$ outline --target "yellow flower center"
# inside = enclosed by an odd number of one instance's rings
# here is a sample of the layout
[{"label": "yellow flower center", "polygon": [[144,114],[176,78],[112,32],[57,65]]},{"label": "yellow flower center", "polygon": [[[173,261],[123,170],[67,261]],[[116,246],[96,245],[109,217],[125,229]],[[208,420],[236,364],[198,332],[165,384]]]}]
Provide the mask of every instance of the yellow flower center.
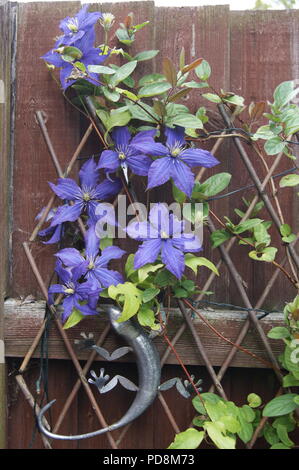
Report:
[{"label": "yellow flower center", "polygon": [[161,234],[161,238],[164,239],[168,239],[169,237],[169,236],[166,232],[162,231]]},{"label": "yellow flower center", "polygon": [[91,270],[95,267],[95,266],[93,261],[92,260],[89,262],[88,269]]},{"label": "yellow flower center", "polygon": [[176,148],[172,150],[171,154],[173,157],[177,157],[180,153],[181,152],[180,148]]},{"label": "yellow flower center", "polygon": [[68,289],[65,289],[65,293],[68,294],[74,294],[75,290],[74,292],[74,289],[70,288],[66,288]]},{"label": "yellow flower center", "polygon": [[119,159],[121,160],[125,160],[126,159],[126,155],[122,152],[121,151],[118,155]]},{"label": "yellow flower center", "polygon": [[84,193],[83,196],[83,200],[85,201],[89,201],[91,198],[89,193]]}]

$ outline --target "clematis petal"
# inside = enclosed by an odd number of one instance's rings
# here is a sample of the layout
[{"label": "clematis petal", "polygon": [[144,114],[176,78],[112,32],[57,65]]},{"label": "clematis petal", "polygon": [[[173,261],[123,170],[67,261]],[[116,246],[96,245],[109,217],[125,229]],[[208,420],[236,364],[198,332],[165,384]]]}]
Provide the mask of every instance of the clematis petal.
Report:
[{"label": "clematis petal", "polygon": [[159,233],[155,227],[154,227],[146,221],[139,222],[131,221],[128,225],[126,229],[126,231],[130,237],[136,240],[142,240],[150,238],[150,239],[155,238],[159,238]]},{"label": "clematis petal", "polygon": [[[58,181],[57,185],[54,184],[49,182],[49,184],[51,188],[59,198],[67,200],[72,200],[76,199],[81,198],[81,190],[77,183],[72,179],[70,178],[59,178]],[[55,217],[55,213],[54,212],[53,217]]]},{"label": "clematis petal", "polygon": [[88,304],[81,304],[76,300],[75,299],[75,304],[74,306],[84,315],[97,315],[98,313],[95,309],[91,308]]},{"label": "clematis petal", "polygon": [[46,236],[50,234],[51,233],[52,235],[50,239],[41,243],[46,244],[51,244],[58,243],[60,240],[63,232],[63,228],[62,224],[61,224],[54,227],[50,227],[46,229],[39,232],[39,236]]},{"label": "clematis petal", "polygon": [[117,285],[124,282],[122,276],[119,272],[111,270],[104,268],[100,267],[102,268],[98,268],[94,271],[97,278],[102,286],[106,288],[110,286],[111,285]]},{"label": "clematis petal", "polygon": [[147,190],[154,187],[159,186],[167,182],[171,176],[172,162],[172,157],[165,157],[156,160],[152,163],[148,173],[148,183]]},{"label": "clematis petal", "polygon": [[95,159],[91,158],[85,162],[82,166],[79,172],[79,176],[81,184],[81,186],[92,187],[96,186],[98,182],[99,172],[97,169],[97,165],[94,160]]},{"label": "clematis petal", "polygon": [[175,185],[189,197],[191,197],[192,192],[194,184],[194,175],[189,167],[179,160],[173,157],[172,161],[172,165],[170,171],[170,175],[173,179]]},{"label": "clematis petal", "polygon": [[179,279],[182,277],[184,270],[185,266],[184,255],[179,249],[175,248],[171,240],[165,240],[162,244],[162,253],[161,258],[167,269]]},{"label": "clematis petal", "polygon": [[122,186],[121,182],[122,181],[118,178],[113,181],[106,179],[102,182],[96,186],[94,193],[94,198],[100,200],[104,200],[116,194],[120,191]]},{"label": "clematis petal", "polygon": [[52,220],[51,225],[51,227],[58,225],[64,222],[68,221],[72,222],[78,219],[82,211],[83,207],[83,203],[80,201],[71,206],[64,205],[59,207],[55,215]]},{"label": "clematis petal", "polygon": [[66,284],[69,282],[70,282],[72,275],[71,277],[71,272],[70,270],[63,267],[61,260],[57,259],[56,263],[55,270],[58,275],[59,278],[62,283]]},{"label": "clematis petal", "polygon": [[95,257],[98,253],[99,250],[100,240],[97,236],[95,230],[95,226],[91,225],[89,229],[87,231],[85,237],[85,248],[86,256],[91,258]]},{"label": "clematis petal", "polygon": [[128,146],[131,136],[127,126],[118,126],[117,128],[116,126],[112,132],[112,138],[115,144],[115,148],[119,149],[123,149],[127,146]]},{"label": "clematis petal", "polygon": [[102,168],[107,169],[112,171],[116,171],[119,168],[120,164],[120,160],[118,157],[118,153],[114,151],[110,150],[104,150],[101,155],[97,168],[101,169]]},{"label": "clematis petal", "polygon": [[51,306],[54,302],[54,299],[53,294],[56,293],[64,293],[64,288],[62,285],[58,284],[54,284],[50,286],[48,290],[48,301]]},{"label": "clematis petal", "polygon": [[64,66],[66,62],[62,59],[60,54],[56,52],[52,49],[42,56],[40,57],[43,59],[48,63],[54,65],[55,67],[59,67],[59,68]]},{"label": "clematis petal", "polygon": [[101,256],[97,257],[95,264],[96,264],[96,268],[103,267],[107,267],[107,264],[113,259],[118,259],[122,257],[126,252],[120,248],[116,246],[110,246],[105,248],[102,252]]},{"label": "clematis petal", "polygon": [[167,138],[167,146],[171,148],[182,147],[186,144],[185,138],[184,137],[185,133],[185,129],[183,127],[179,126],[175,126],[175,128],[172,128],[166,127],[165,132],[165,134]]},{"label": "clematis petal", "polygon": [[208,168],[210,168],[220,163],[211,153],[205,150],[200,149],[196,148],[191,148],[183,150],[178,157],[185,162],[185,163],[191,167],[200,166]]},{"label": "clematis petal", "polygon": [[75,83],[76,80],[70,79],[69,78],[73,70],[73,69],[72,65],[66,62],[65,61],[66,66],[65,64],[62,69],[60,71],[60,81],[63,89],[65,90],[70,86]]},{"label": "clematis petal", "polygon": [[154,137],[158,131],[155,129],[151,130],[139,132],[136,136],[133,137],[130,143],[130,147],[131,147],[133,151],[138,151],[145,154],[158,155],[162,155],[164,156],[168,154],[167,148],[162,144],[155,142]]},{"label": "clematis petal", "polygon": [[173,238],[172,241],[174,246],[184,252],[198,252],[202,250],[202,244],[200,240],[196,235],[192,234],[186,234],[186,235],[179,238]]},{"label": "clematis petal", "polygon": [[149,215],[150,224],[158,231],[160,237],[163,234],[168,236],[170,235],[169,216],[169,211],[167,207],[164,203],[155,203],[151,204],[151,209]]},{"label": "clematis petal", "polygon": [[76,266],[80,264],[85,260],[84,258],[77,249],[73,248],[65,248],[56,253],[55,255],[65,266],[72,267]]},{"label": "clematis petal", "polygon": [[77,281],[83,276],[85,276],[88,271],[88,269],[89,261],[88,261],[84,259],[81,263],[74,266],[72,270],[72,279],[73,281]]},{"label": "clematis petal", "polygon": [[147,176],[150,167],[152,163],[151,159],[144,155],[135,155],[133,156],[129,156],[126,161],[128,166],[134,174],[142,176]]},{"label": "clematis petal", "polygon": [[132,144],[132,149],[136,150],[145,154],[152,156],[168,156],[169,154],[169,149],[164,145],[153,140],[147,139],[137,143],[133,145]]},{"label": "clematis petal", "polygon": [[75,295],[71,295],[66,297],[65,298],[63,301],[63,306],[62,321],[64,322],[71,314],[75,305]]},{"label": "clematis petal", "polygon": [[134,269],[138,269],[146,264],[155,262],[160,252],[162,243],[161,238],[156,238],[158,239],[153,239],[144,241],[139,247],[135,255],[134,260]]}]

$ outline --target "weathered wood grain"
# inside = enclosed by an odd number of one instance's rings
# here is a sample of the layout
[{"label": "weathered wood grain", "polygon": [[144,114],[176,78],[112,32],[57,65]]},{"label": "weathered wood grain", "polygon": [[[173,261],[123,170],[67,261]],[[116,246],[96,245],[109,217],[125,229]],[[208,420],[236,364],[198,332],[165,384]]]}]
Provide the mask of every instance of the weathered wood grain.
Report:
[{"label": "weathered wood grain", "polygon": [[9,270],[10,244],[9,240],[10,224],[11,182],[11,169],[13,156],[11,151],[12,147],[12,132],[14,112],[14,81],[13,70],[15,65],[14,52],[15,14],[15,8],[11,3],[1,0],[0,3],[0,107],[0,231],[1,235],[0,240],[0,449],[5,448],[7,439],[6,432],[6,369],[4,353],[4,299],[7,294],[8,288]]},{"label": "weathered wood grain", "polygon": [[[23,357],[27,351],[43,321],[44,313],[44,302],[36,302],[24,304],[12,299],[5,302],[5,329],[6,355],[10,357]],[[225,337],[234,340],[246,318],[246,313],[230,311],[201,311],[209,322]],[[218,337],[200,320],[194,320],[197,332],[200,336],[212,364],[216,366],[221,365],[231,346]],[[190,332],[188,330],[176,344],[176,349],[185,364],[196,365],[204,364],[199,356]],[[82,338],[80,332],[94,333],[95,339],[100,335],[106,323],[106,318],[100,318],[94,319],[87,318],[67,332],[71,341]],[[49,344],[49,357],[55,359],[68,359],[68,354],[62,341],[53,324],[50,329]],[[243,346],[260,357],[266,359],[262,344],[254,331],[250,330]],[[239,351],[232,362],[232,367],[267,367],[263,364],[253,358]],[[273,326],[281,325],[283,321],[282,314],[273,313],[260,322],[267,333]],[[172,309],[167,335],[171,338],[182,323],[181,317],[176,309]],[[115,334],[110,334],[103,345],[111,352],[121,344]],[[276,355],[282,352],[283,342],[271,340],[271,345]],[[166,346],[161,337],[154,340],[161,355],[165,350]],[[84,359],[88,358],[88,352],[78,351],[78,359]],[[168,357],[167,363],[176,364],[177,362],[173,354]],[[133,355],[121,359],[125,362],[135,361]],[[40,352],[38,347],[33,357],[39,357]]]}]

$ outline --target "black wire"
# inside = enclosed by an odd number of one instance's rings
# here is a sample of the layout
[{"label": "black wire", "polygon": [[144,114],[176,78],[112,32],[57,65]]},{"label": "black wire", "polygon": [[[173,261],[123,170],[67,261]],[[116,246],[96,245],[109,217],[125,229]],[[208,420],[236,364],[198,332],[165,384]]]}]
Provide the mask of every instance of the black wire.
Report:
[{"label": "black wire", "polygon": [[194,301],[192,302],[195,307],[198,307],[198,304],[202,303],[207,304],[214,305],[220,307],[225,307],[231,309],[245,311],[247,312],[252,311],[259,312],[263,314],[257,317],[259,320],[267,316],[272,313],[282,313],[279,311],[274,311],[276,310],[271,311],[267,311],[262,309],[251,308],[247,308],[238,306],[232,304],[215,302],[213,301],[203,300],[199,300],[201,301]]},{"label": "black wire", "polygon": [[[215,200],[221,199],[232,195],[245,190],[250,189],[255,187],[255,184],[251,184],[240,188],[225,194],[217,196],[215,196],[206,200],[205,201],[205,202],[209,202]],[[271,178],[277,178],[286,175],[295,171],[299,168],[296,167],[292,167],[294,168],[289,169],[277,174],[272,176]]]}]

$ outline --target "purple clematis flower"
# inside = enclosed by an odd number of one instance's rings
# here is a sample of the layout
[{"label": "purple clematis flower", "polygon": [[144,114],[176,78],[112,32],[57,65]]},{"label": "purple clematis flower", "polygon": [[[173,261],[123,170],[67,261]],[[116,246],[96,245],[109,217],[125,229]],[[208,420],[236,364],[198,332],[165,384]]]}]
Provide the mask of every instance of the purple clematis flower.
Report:
[{"label": "purple clematis flower", "polygon": [[108,287],[111,285],[116,285],[124,282],[121,274],[116,271],[111,270],[107,268],[109,261],[122,257],[125,251],[115,246],[111,246],[107,247],[103,250],[101,255],[99,255],[99,246],[100,240],[96,235],[94,226],[91,226],[86,233],[85,240],[85,255],[83,256],[77,249],[71,248],[67,248],[60,250],[56,255],[66,267],[72,268],[74,274],[79,277],[84,276],[92,286],[94,290]]},{"label": "purple clematis flower", "polygon": [[119,192],[121,185],[120,180],[111,181],[105,180],[98,184],[98,175],[99,171],[96,168],[96,164],[93,159],[89,159],[81,168],[79,172],[80,186],[71,178],[59,178],[57,186],[49,182],[52,189],[58,197],[67,201],[73,201],[73,205],[64,205],[59,207],[52,219],[51,227],[55,226],[67,221],[74,221],[78,219],[82,211],[86,211],[91,221],[96,221],[95,210],[99,201],[110,197]]},{"label": "purple clematis flower", "polygon": [[[83,78],[96,85],[99,85],[98,75],[92,72],[88,72],[88,77],[85,77],[83,72],[81,78],[80,73],[76,78],[72,79],[72,72],[75,70],[72,62],[68,62],[64,60],[59,52],[57,52],[57,47],[54,48],[41,57],[42,59],[56,67],[61,68],[60,73],[60,78],[61,84],[64,90],[76,82],[76,79]],[[101,55],[101,50],[93,47],[94,39],[91,34],[86,34],[80,41],[73,44],[73,47],[77,47],[81,51],[82,55],[78,60],[85,65],[85,66],[88,71],[88,65],[98,65],[104,62],[108,55]]]},{"label": "purple clematis flower", "polygon": [[104,16],[100,12],[96,12],[88,13],[89,5],[85,4],[82,8],[74,17],[67,17],[60,21],[60,28],[64,34],[57,39],[56,46],[57,48],[61,45],[72,45],[76,42],[78,45],[78,41],[82,39],[86,34],[93,36],[92,43],[94,43],[95,37],[94,26],[97,21]]},{"label": "purple clematis flower", "polygon": [[[138,175],[147,176],[152,160],[144,154],[148,152],[148,148],[155,143],[153,138],[156,133],[156,129],[140,132],[132,138],[128,129],[125,125],[124,127],[116,127],[112,133],[112,138],[115,144],[115,150],[104,150],[101,155],[98,166],[99,169],[103,167],[106,171],[115,172],[119,167],[126,168],[128,167],[132,172]],[[142,151],[145,147],[146,152]]]},{"label": "purple clematis flower", "polygon": [[148,189],[164,184],[171,178],[172,178],[176,186],[188,196],[191,197],[194,184],[194,175],[191,170],[192,167],[201,166],[209,168],[218,164],[219,162],[210,152],[196,148],[187,148],[184,136],[184,128],[177,126],[173,129],[166,127],[165,134],[167,138],[165,145],[155,142],[143,147],[144,153],[154,156],[159,156],[163,157],[154,161],[151,166],[148,173]]},{"label": "purple clematis flower", "polygon": [[[101,288],[95,289],[91,282],[87,282],[79,283],[78,280],[80,276],[68,269],[63,268],[61,261],[58,260],[55,269],[60,279],[61,283],[51,285],[48,290],[48,297],[50,305],[54,303],[53,294],[58,293],[64,294],[63,306],[64,312],[63,310],[62,320],[64,321],[71,315],[74,308],[78,309],[83,315],[96,315],[97,311],[89,305],[90,298],[94,301],[95,295],[98,299]],[[88,302],[82,305],[81,302]]]},{"label": "purple clematis flower", "polygon": [[[51,244],[59,242],[63,234],[63,224],[61,224],[51,227],[51,226],[39,231],[38,234],[41,237],[45,237],[49,235],[50,235],[50,239],[48,241],[44,241],[41,243],[46,244]],[[45,221],[47,222],[53,219],[54,216],[57,210],[57,208],[52,208],[49,212],[47,216]],[[42,216],[45,209],[45,207],[44,207],[35,218],[36,220],[40,220]]]},{"label": "purple clematis flower", "polygon": [[184,233],[184,222],[177,219],[173,214],[169,214],[167,207],[163,204],[157,202],[151,210],[149,214],[149,222],[133,222],[128,225],[127,232],[131,238],[134,238],[143,242],[137,251],[134,258],[134,268],[138,269],[146,264],[155,262],[161,252],[161,258],[167,269],[179,279],[182,277],[185,267],[184,252],[197,252],[201,250],[201,244],[199,240],[195,235]]}]

